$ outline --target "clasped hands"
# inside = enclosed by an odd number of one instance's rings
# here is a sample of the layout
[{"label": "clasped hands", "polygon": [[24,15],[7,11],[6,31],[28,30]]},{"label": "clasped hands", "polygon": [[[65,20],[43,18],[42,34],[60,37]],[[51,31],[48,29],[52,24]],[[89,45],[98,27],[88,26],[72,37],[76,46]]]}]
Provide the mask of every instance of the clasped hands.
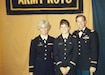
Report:
[{"label": "clasped hands", "polygon": [[65,75],[70,71],[70,67],[68,66],[66,67],[60,67],[60,70],[63,75]]}]

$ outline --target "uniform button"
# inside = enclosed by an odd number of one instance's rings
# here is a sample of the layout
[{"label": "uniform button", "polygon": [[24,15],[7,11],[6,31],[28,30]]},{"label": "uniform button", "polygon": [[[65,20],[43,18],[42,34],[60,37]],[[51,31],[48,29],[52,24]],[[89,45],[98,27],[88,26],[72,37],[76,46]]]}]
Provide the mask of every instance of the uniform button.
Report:
[{"label": "uniform button", "polygon": [[66,55],[66,53],[63,54]]},{"label": "uniform button", "polygon": [[77,45],[80,47],[81,47],[81,45]]},{"label": "uniform button", "polygon": [[66,59],[66,57],[63,58]]},{"label": "uniform button", "polygon": [[81,51],[81,49],[78,50]]},{"label": "uniform button", "polygon": [[48,59],[46,58],[45,56],[44,60]]},{"label": "uniform button", "polygon": [[66,51],[68,49],[65,48],[64,50]]},{"label": "uniform button", "polygon": [[81,55],[81,53],[78,53],[78,55]]},{"label": "uniform button", "polygon": [[47,51],[47,49],[44,50]]},{"label": "uniform button", "polygon": [[66,39],[64,39],[64,42],[66,42]]},{"label": "uniform button", "polygon": [[46,48],[48,46],[45,45],[44,47]]},{"label": "uniform button", "polygon": [[87,41],[84,42],[87,43]]},{"label": "uniform button", "polygon": [[63,45],[66,46],[66,44]]},{"label": "uniform button", "polygon": [[77,42],[80,44],[80,41]]},{"label": "uniform button", "polygon": [[47,56],[46,52],[44,55]]}]

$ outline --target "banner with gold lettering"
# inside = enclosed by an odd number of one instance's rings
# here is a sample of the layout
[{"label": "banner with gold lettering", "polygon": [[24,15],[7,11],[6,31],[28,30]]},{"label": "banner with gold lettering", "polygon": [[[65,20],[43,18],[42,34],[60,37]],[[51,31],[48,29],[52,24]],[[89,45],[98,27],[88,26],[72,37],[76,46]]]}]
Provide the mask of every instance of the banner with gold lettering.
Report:
[{"label": "banner with gold lettering", "polygon": [[12,15],[27,14],[69,14],[82,13],[83,11],[83,0],[6,0],[6,3],[7,15]]}]

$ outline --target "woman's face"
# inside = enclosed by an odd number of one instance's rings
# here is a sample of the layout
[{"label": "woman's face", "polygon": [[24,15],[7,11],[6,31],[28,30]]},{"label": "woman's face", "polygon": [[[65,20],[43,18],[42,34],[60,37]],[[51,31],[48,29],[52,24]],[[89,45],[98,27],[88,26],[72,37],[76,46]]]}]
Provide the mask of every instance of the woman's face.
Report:
[{"label": "woman's face", "polygon": [[69,25],[63,24],[60,26],[61,33],[64,34],[68,33],[70,28],[70,27],[67,26]]},{"label": "woman's face", "polygon": [[47,35],[49,30],[48,27],[44,24],[43,24],[39,27],[40,33],[40,34],[45,35]]}]

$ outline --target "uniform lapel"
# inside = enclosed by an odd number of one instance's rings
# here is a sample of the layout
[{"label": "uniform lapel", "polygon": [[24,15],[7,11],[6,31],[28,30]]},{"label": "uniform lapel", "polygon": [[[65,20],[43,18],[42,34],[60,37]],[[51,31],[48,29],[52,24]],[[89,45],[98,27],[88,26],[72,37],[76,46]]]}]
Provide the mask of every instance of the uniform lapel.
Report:
[{"label": "uniform lapel", "polygon": [[64,43],[62,35],[60,35],[60,42],[63,43]]}]

